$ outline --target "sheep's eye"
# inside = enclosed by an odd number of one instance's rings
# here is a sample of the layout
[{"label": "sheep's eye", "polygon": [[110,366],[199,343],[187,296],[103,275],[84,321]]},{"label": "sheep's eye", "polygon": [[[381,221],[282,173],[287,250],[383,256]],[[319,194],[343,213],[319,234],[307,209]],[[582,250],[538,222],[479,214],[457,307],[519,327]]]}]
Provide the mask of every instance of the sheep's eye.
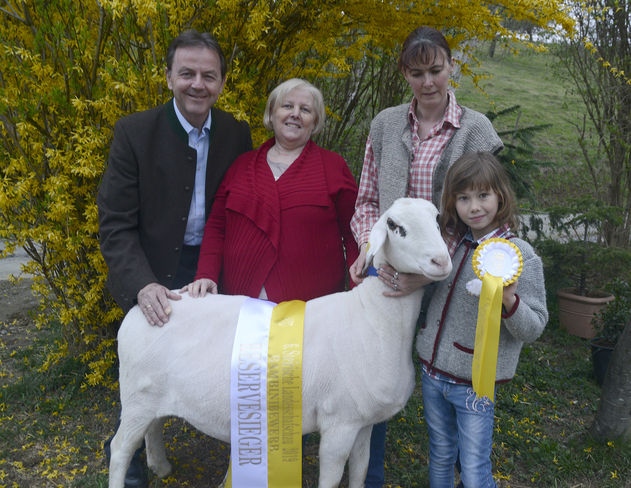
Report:
[{"label": "sheep's eye", "polygon": [[390,230],[397,233],[402,237],[405,237],[407,233],[404,227],[396,224],[391,218],[387,218],[387,224]]}]

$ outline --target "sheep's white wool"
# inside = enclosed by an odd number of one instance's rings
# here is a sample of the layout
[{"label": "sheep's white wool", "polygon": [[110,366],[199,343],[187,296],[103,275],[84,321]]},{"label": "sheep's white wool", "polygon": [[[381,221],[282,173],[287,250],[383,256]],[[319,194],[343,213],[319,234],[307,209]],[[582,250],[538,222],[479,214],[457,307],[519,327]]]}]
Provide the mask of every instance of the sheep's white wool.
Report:
[{"label": "sheep's white wool", "polygon": [[[351,291],[329,295],[308,301],[305,308],[303,366],[303,433],[320,431],[320,488],[331,488],[339,485],[345,463],[349,456],[349,487],[363,487],[368,463],[370,434],[373,424],[388,419],[402,409],[412,392],[415,378],[412,357],[413,336],[423,293],[422,288],[405,297],[385,297],[382,292],[390,289],[376,277],[368,277]],[[166,458],[162,436],[163,416],[182,417],[201,431],[224,441],[230,441],[230,364],[232,345],[240,307],[245,296],[210,295],[196,300],[185,295],[182,300],[173,302],[170,320],[164,327],[151,327],[137,307],[131,310],[123,321],[118,335],[120,364],[121,424],[111,444],[109,488],[123,488],[126,469],[134,451],[145,437],[148,465],[159,476],[166,476],[171,468]],[[389,264],[400,272],[424,274],[436,280],[444,279],[451,272],[451,261],[436,223],[437,209],[424,199],[398,199],[381,217],[371,232],[368,261],[376,266]]]}]

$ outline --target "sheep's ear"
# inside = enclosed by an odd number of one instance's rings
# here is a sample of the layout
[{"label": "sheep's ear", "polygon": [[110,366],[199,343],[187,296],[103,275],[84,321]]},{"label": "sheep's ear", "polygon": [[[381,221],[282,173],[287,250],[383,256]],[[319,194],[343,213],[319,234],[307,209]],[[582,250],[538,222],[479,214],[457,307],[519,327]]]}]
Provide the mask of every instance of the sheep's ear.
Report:
[{"label": "sheep's ear", "polygon": [[369,238],[368,248],[366,257],[366,261],[364,265],[363,274],[365,274],[367,269],[373,264],[373,259],[376,254],[381,248],[385,242],[387,237],[387,223],[386,225],[387,218],[385,214],[380,217],[380,218],[375,224],[372,229]]}]

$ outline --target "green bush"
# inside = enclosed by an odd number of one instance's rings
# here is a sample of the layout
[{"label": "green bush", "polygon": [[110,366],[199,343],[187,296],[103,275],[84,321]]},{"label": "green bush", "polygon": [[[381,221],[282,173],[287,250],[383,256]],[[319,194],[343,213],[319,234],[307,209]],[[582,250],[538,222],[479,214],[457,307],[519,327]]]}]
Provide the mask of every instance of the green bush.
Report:
[{"label": "green bush", "polygon": [[613,345],[617,342],[626,325],[631,319],[631,282],[627,279],[617,278],[607,285],[605,289],[615,297],[613,301],[608,303],[603,310],[599,313],[597,318],[594,322],[596,330],[597,336]]},{"label": "green bush", "polygon": [[[614,247],[603,247],[597,243],[589,242],[584,246],[571,245],[567,243],[552,239],[541,239],[533,243],[537,253],[542,259],[543,263],[548,307],[552,318],[557,317],[558,310],[556,294],[559,289],[566,288],[576,288],[582,277],[588,285],[589,294],[594,296],[610,294],[613,282],[620,281],[631,282],[631,250]],[[586,247],[588,254],[583,254]]]}]

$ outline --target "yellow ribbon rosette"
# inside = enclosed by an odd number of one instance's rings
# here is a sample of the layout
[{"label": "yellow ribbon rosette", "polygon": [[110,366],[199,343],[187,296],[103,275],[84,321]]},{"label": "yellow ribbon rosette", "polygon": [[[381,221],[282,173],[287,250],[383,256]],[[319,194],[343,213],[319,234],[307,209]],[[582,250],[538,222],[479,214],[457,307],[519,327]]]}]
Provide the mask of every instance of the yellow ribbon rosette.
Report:
[{"label": "yellow ribbon rosette", "polygon": [[503,287],[515,282],[521,273],[523,265],[523,260],[520,250],[508,240],[500,238],[492,238],[485,241],[478,246],[473,256],[473,268],[475,273],[482,282],[482,287],[480,295],[472,369],[472,379],[473,389],[480,398],[487,396],[493,402],[499,341]]}]

